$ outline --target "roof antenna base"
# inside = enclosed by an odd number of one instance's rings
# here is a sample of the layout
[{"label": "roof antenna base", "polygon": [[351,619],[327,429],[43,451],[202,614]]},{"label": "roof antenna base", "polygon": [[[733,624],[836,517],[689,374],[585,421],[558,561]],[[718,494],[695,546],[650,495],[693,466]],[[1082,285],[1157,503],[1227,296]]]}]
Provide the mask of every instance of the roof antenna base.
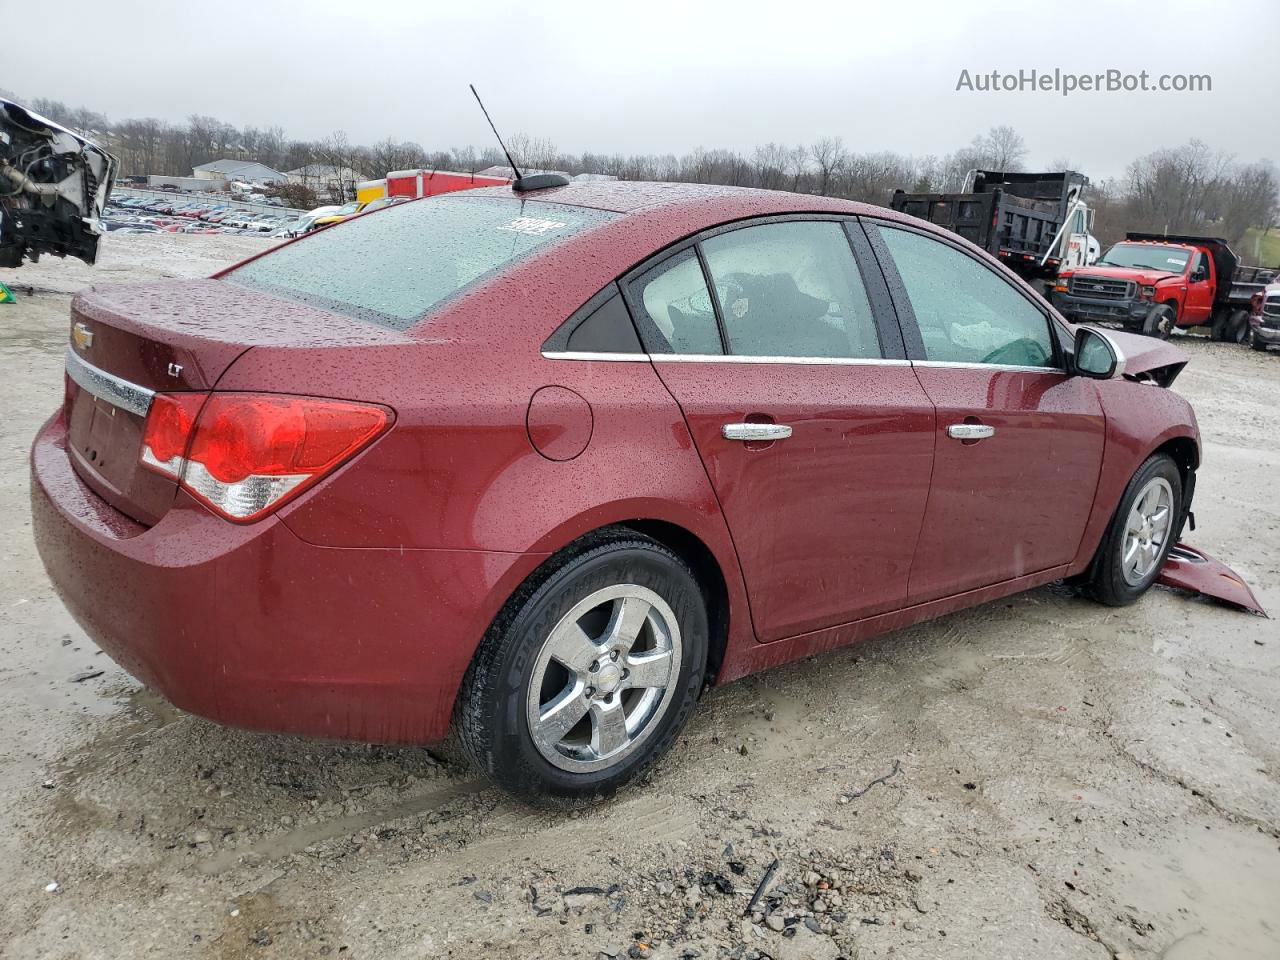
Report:
[{"label": "roof antenna base", "polygon": [[548,173],[519,176],[512,183],[513,191],[524,192],[568,185],[571,180],[560,174]]}]

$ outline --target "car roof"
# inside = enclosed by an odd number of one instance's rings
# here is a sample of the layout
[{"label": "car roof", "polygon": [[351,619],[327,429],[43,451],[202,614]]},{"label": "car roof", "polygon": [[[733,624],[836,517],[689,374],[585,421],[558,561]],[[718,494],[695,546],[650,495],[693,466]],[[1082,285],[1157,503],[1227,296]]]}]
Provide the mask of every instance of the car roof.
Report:
[{"label": "car roof", "polygon": [[503,196],[535,201],[580,206],[627,215],[660,212],[689,212],[710,206],[725,209],[749,209],[748,216],[802,212],[833,212],[857,215],[890,215],[894,219],[901,219],[882,207],[834,198],[771,190],[705,184],[637,181],[576,181],[564,186],[517,193],[505,186],[480,188],[466,192],[473,195]]}]

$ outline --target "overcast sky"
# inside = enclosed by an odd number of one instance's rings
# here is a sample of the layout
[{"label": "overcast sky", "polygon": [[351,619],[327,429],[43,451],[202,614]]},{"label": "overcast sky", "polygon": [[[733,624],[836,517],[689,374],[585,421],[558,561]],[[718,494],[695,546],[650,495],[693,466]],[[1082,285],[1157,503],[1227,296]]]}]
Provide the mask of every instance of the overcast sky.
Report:
[{"label": "overcast sky", "polygon": [[[207,3],[65,0],[57,5],[60,30],[10,36],[0,60],[0,88],[89,107],[115,118],[153,116],[176,122],[196,112],[238,125],[283,126],[290,137],[311,139],[342,129],[357,143],[393,137],[432,148],[491,143],[466,84],[476,83],[501,131],[548,138],[566,152],[681,153],[699,146],[747,150],[763,142],[803,143],[838,134],[852,150],[944,155],[994,124],[1011,124],[1025,136],[1033,167],[1066,158],[1095,178],[1118,174],[1134,156],[1196,137],[1243,160],[1280,160],[1280,1],[1175,0],[1121,3],[805,2],[574,3],[548,0],[515,3],[223,0]],[[1085,74],[1108,70],[1211,75],[1212,93],[957,93],[959,75],[1034,69]]]}]

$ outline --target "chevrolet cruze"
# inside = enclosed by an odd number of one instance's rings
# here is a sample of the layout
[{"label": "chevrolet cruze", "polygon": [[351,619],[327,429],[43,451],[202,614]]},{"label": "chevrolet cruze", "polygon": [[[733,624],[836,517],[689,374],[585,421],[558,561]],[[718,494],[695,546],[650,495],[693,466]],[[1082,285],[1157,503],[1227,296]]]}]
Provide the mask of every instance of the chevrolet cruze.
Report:
[{"label": "chevrolet cruze", "polygon": [[205,280],[98,286],[73,301],[63,406],[41,430],[32,449],[34,532],[52,582],[87,633],[131,673],[185,710],[241,727],[380,742],[432,743],[455,726],[468,752],[503,787],[526,796],[570,800],[609,795],[668,748],[706,686],[1062,578],[1075,578],[1105,604],[1131,603],[1152,584],[1189,511],[1200,447],[1193,412],[1168,386],[1186,358],[1166,343],[1070,326],[1007,269],[960,238],[881,208],[813,196],[673,184],[587,183],[532,190],[479,189],[386,208],[276,248]]}]

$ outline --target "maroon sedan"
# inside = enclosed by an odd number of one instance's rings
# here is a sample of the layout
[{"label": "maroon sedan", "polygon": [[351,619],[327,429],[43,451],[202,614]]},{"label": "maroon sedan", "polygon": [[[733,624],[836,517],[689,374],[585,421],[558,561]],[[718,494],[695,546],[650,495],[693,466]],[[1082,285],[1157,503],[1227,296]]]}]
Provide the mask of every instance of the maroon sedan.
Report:
[{"label": "maroon sedan", "polygon": [[83,628],[119,663],[184,709],[231,725],[368,741],[432,743],[455,725],[475,760],[507,789],[531,796],[588,797],[612,793],[670,746],[705,686],[1070,576],[1107,604],[1131,603],[1154,581],[1189,512],[1200,448],[1193,412],[1168,386],[1186,358],[1166,343],[1069,326],[1011,272],[955,235],[878,207],[784,193],[662,184],[592,183],[529,191],[479,190],[393,206],[282,246],[209,279],[98,287],[74,300],[64,406],[40,431],[33,450],[35,537],[51,578]]}]

